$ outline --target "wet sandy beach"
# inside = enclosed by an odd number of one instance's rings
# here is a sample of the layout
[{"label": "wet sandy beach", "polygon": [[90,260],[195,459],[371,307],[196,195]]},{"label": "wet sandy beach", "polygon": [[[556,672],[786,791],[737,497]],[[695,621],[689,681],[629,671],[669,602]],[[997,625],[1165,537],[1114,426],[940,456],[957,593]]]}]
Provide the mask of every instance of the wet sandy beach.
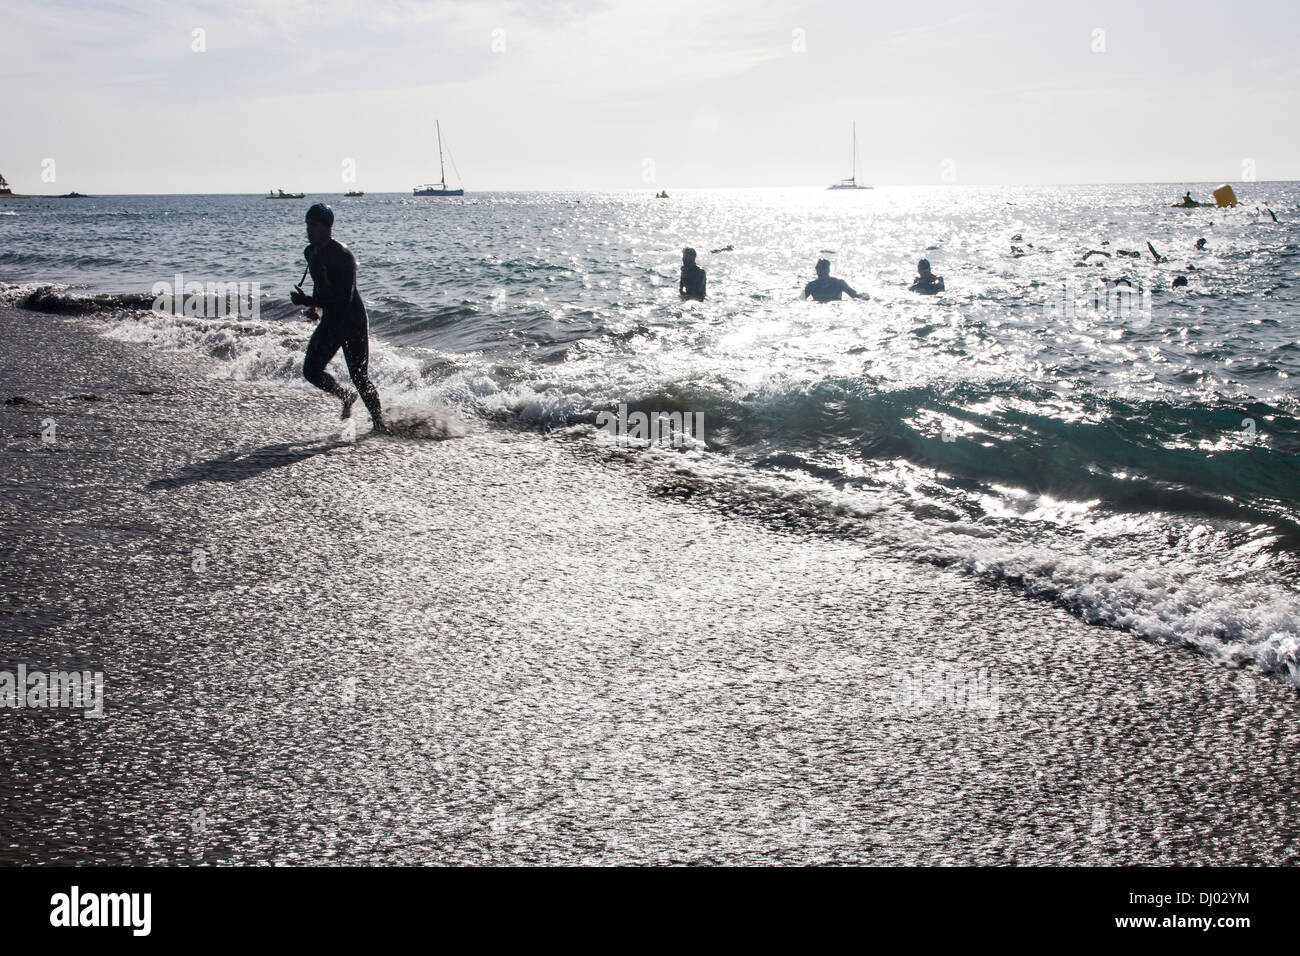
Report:
[{"label": "wet sandy beach", "polygon": [[853,537],[805,533],[674,493],[662,474],[538,435],[477,426],[448,441],[341,435],[332,403],[306,390],[214,379],[196,357],[101,338],[100,322],[4,309],[3,504],[0,508],[0,668],[103,670],[107,692],[101,720],[66,711],[0,710],[0,862],[10,864],[610,863],[1125,864],[1293,863],[1300,860],[1297,693],[1275,677],[1226,670],[1197,655],[1083,623],[1062,608],[946,570],[878,556]]}]

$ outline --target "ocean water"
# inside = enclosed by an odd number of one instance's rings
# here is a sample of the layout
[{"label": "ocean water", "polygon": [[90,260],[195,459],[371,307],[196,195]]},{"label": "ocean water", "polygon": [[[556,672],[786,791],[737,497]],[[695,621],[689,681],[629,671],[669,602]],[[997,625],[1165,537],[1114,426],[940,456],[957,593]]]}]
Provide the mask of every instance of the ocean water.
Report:
[{"label": "ocean water", "polygon": [[[259,283],[257,320],[123,312],[109,318],[111,335],[209,354],[215,374],[301,387],[301,352],[312,327],[286,297],[303,272],[303,211],[317,199],[335,206],[337,236],[355,251],[371,320],[373,374],[388,405],[445,408],[469,429],[503,423],[549,431],[555,439],[635,447],[635,457],[751,514],[799,513],[820,529],[856,536],[865,550],[957,569],[996,587],[1015,586],[1091,621],[1300,682],[1300,183],[1241,183],[1238,209],[1170,209],[1185,188],[1204,199],[1213,184],[1017,187],[884,188],[851,194],[808,189],[683,191],[658,201],[649,193],[483,193],[459,199],[419,199],[395,194],[280,201],[231,196],[114,197],[0,202],[0,275],[13,302],[35,283],[63,283],[76,292],[145,292],[181,273],[186,281]],[[596,427],[598,414],[628,410],[691,413],[703,429],[684,441],[645,448]],[[816,304],[798,299],[819,256],[869,300]],[[710,277],[707,302],[682,304],[675,287],[682,245],[695,246]],[[946,279],[947,292],[924,298],[906,291],[921,255]]]}]

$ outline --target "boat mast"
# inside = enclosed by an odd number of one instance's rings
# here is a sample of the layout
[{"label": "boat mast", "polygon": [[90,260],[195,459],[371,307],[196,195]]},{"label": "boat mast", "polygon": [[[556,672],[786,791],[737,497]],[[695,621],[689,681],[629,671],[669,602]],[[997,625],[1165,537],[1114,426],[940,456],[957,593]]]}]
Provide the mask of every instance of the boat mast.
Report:
[{"label": "boat mast", "polygon": [[853,131],[853,135],[852,139],[853,143],[852,168],[852,174],[849,180],[856,185],[856,121],[854,121],[852,127]]},{"label": "boat mast", "polygon": [[436,121],[437,134],[440,159],[440,166],[441,184],[444,190],[446,189],[445,174],[445,166],[443,160],[443,156],[441,144],[440,129],[440,121]]}]

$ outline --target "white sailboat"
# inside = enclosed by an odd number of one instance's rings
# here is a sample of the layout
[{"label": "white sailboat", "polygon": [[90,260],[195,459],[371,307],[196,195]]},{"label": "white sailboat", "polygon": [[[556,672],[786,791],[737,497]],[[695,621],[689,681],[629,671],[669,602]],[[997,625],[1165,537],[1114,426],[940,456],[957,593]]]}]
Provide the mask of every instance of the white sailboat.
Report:
[{"label": "white sailboat", "polygon": [[424,184],[413,187],[413,196],[464,196],[463,188],[448,189],[445,178],[445,167],[443,159],[443,151],[441,143],[440,122],[436,121],[440,166],[440,181],[435,184]]},{"label": "white sailboat", "polygon": [[856,138],[856,122],[853,122],[853,140],[852,173],[850,177],[828,187],[830,190],[855,190],[870,189],[873,187],[856,184],[856,161],[857,157]]}]

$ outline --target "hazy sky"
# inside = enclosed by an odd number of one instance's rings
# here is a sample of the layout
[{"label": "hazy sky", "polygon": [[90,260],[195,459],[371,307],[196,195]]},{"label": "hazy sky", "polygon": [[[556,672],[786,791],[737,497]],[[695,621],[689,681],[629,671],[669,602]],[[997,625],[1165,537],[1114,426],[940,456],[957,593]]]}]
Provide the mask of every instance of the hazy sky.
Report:
[{"label": "hazy sky", "polygon": [[[433,122],[438,117],[467,190],[825,185],[850,174],[850,122],[859,124],[859,182],[885,184],[1242,180],[1252,162],[1258,179],[1300,179],[1300,5],[1290,2],[928,2],[739,2],[732,0],[333,2],[227,0],[219,3],[5,1],[0,46],[4,96],[0,125],[0,170],[19,192],[259,192],[273,186],[319,193],[345,190],[344,160],[355,161],[356,189],[401,190],[438,177]],[[46,159],[54,160],[55,184],[40,181]]]}]

